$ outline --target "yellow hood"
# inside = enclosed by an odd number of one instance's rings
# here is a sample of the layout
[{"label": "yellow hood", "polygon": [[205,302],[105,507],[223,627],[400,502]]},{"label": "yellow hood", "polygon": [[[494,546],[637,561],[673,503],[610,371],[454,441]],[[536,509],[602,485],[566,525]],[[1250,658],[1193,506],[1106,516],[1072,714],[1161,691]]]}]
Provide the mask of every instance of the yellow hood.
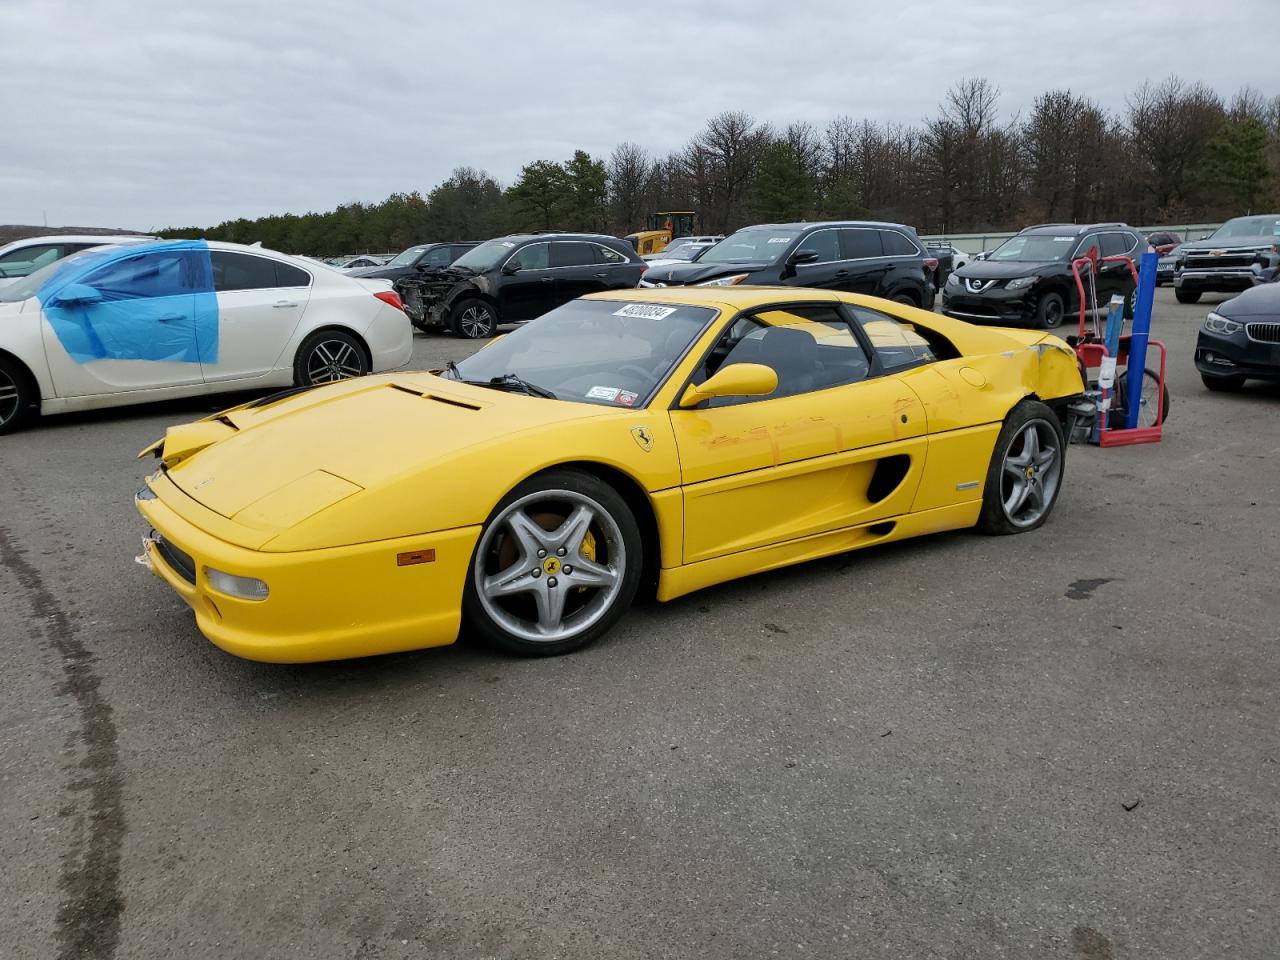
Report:
[{"label": "yellow hood", "polygon": [[[502,446],[518,435],[522,440],[566,423],[618,415],[608,408],[587,404],[546,400],[454,383],[426,373],[369,378],[313,390],[258,407],[247,405],[197,423],[171,428],[161,449],[169,480],[198,504],[246,529],[245,542],[269,540],[345,500],[351,522],[364,530],[331,531],[331,536],[308,537],[306,546],[333,545],[481,522],[490,506],[483,498],[458,495],[471,482],[463,455],[480,447]],[[408,502],[401,502],[395,529],[385,527],[373,502],[398,489]],[[294,549],[283,543],[266,549]]]}]

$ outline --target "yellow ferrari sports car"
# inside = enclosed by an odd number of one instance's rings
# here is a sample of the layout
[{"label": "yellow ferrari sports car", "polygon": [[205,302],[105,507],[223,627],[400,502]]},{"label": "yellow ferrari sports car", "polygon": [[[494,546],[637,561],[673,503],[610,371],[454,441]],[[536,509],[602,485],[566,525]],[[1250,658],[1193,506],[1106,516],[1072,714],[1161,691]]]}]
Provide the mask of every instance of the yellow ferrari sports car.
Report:
[{"label": "yellow ferrari sports car", "polygon": [[137,496],[137,506],[152,529],[140,558],[193,608],[199,629],[218,646],[241,657],[286,663],[346,658],[453,643],[463,626],[506,651],[531,656],[578,649],[609,630],[644,586],[665,601],[720,582],[827,555],[937,531],[973,527],[995,535],[1033,530],[1049,517],[1063,480],[1067,406],[1084,391],[1075,355],[1061,340],[1040,332],[977,327],[874,297],[792,288],[709,287],[616,291],[573,300],[441,371],[380,375],[271,396],[168,431],[151,449],[162,463]]}]

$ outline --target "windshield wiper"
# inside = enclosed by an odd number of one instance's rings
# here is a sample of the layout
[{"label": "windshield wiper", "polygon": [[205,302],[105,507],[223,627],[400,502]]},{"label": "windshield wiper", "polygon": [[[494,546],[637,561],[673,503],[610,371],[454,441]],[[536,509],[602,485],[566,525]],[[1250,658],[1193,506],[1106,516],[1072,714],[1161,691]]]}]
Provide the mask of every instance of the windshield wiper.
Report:
[{"label": "windshield wiper", "polygon": [[501,389],[512,387],[517,388],[528,395],[548,399],[559,399],[553,392],[530,382],[513,373],[506,373],[492,378],[485,385]]}]

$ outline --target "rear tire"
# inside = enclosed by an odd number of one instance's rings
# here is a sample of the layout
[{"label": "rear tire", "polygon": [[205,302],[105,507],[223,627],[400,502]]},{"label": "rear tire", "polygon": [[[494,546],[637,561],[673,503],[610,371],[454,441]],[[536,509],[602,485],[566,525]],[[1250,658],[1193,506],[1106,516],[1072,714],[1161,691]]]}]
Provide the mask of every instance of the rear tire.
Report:
[{"label": "rear tire", "polygon": [[30,417],[38,404],[38,398],[33,388],[31,379],[26,369],[16,362],[4,357],[0,357],[0,435],[11,432],[21,427]]},{"label": "rear tire", "polygon": [[908,293],[899,293],[892,296],[892,302],[919,308],[920,304],[912,294]]},{"label": "rear tire", "polygon": [[1196,290],[1187,290],[1180,288],[1175,288],[1175,296],[1178,303],[1185,304],[1194,304],[1200,301],[1202,291]]},{"label": "rear tire", "polygon": [[299,348],[294,362],[294,381],[299,386],[308,387],[366,375],[370,370],[370,362],[361,343],[352,335],[339,330],[320,330],[307,337]]},{"label": "rear tire", "polygon": [[467,339],[480,339],[492,337],[497,332],[498,320],[496,309],[486,301],[476,298],[466,298],[453,305],[449,313],[449,326],[456,336]]},{"label": "rear tire", "polygon": [[1205,387],[1214,392],[1233,393],[1239,392],[1245,384],[1247,378],[1239,375],[1221,376],[1216,376],[1201,374],[1201,378]]},{"label": "rear tire", "polygon": [[1007,416],[996,441],[988,468],[977,529],[987,535],[1005,535],[1025,532],[1038,528],[1046,521],[1056,502],[1065,472],[1066,443],[1060,421],[1051,409],[1040,401],[1027,399],[1021,402]]},{"label": "rear tire", "polygon": [[1041,296],[1037,306],[1037,322],[1040,327],[1046,329],[1055,329],[1061,326],[1065,318],[1065,303],[1062,296],[1055,292],[1048,292]]}]

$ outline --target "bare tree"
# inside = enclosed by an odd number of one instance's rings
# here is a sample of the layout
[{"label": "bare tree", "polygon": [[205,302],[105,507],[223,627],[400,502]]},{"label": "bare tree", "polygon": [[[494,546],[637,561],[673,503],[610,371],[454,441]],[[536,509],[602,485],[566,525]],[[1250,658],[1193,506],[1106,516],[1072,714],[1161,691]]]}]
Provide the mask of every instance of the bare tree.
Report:
[{"label": "bare tree", "polygon": [[648,192],[655,173],[654,165],[647,150],[633,142],[623,142],[615,148],[607,163],[608,194],[613,224],[619,233],[631,232],[641,226]]},{"label": "bare tree", "polygon": [[761,152],[770,139],[768,126],[758,124],[749,114],[741,111],[729,111],[711,118],[702,132],[697,135],[685,151],[686,164],[698,185],[704,222],[711,231],[726,232],[738,222],[743,212],[743,203]]}]

